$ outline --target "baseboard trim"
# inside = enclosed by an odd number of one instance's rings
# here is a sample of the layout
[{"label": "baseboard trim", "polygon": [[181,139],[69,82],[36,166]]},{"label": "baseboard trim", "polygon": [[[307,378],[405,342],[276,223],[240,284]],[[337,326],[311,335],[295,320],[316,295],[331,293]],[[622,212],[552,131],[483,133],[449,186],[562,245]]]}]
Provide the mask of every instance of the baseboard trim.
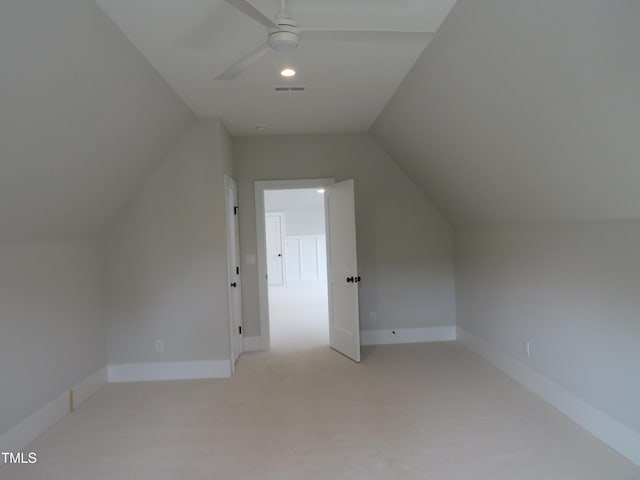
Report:
[{"label": "baseboard trim", "polygon": [[258,336],[253,337],[243,337],[243,344],[244,352],[248,352],[263,351],[263,344],[262,337]]},{"label": "baseboard trim", "polygon": [[110,383],[120,383],[144,381],[157,381],[212,378],[226,378],[231,376],[231,365],[229,359],[223,360],[203,361],[149,363],[108,365],[108,379]]},{"label": "baseboard trim", "polygon": [[72,411],[85,401],[96,393],[101,388],[108,383],[108,372],[107,367],[104,367],[82,381],[72,388],[72,397],[70,402]]},{"label": "baseboard trim", "polygon": [[[63,393],[43,406],[38,410],[7,431],[0,435],[0,452],[19,452],[61,419],[71,411],[71,399],[73,398],[76,406],[85,401],[107,382],[107,371],[105,367],[87,377],[70,390]],[[0,458],[0,466],[4,462]]]},{"label": "baseboard trim", "polygon": [[512,356],[496,348],[484,340],[459,328],[457,328],[457,337],[459,341],[514,379],[526,388],[538,395],[576,423],[635,464],[640,465],[640,433],[632,429],[601,411],[546,377],[536,372]]},{"label": "baseboard trim", "polygon": [[408,343],[420,343],[446,341],[451,341],[456,340],[456,326],[448,326],[444,327],[401,328],[397,329],[363,330],[360,333],[362,346],[371,345],[395,344]]}]

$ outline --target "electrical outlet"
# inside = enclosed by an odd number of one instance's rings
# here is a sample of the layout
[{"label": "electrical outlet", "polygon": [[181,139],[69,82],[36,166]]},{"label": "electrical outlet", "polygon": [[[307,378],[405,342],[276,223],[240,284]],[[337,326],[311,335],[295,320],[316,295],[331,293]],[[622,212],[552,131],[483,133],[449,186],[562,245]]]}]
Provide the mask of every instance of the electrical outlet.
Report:
[{"label": "electrical outlet", "polygon": [[371,311],[370,314],[369,320],[372,324],[373,323],[377,322],[377,313],[375,311]]},{"label": "electrical outlet", "polygon": [[156,340],[155,343],[155,351],[159,353],[162,352],[164,352],[164,341],[162,340]]},{"label": "electrical outlet", "polygon": [[523,343],[525,357],[530,358],[531,354],[531,343],[529,340],[525,340]]}]

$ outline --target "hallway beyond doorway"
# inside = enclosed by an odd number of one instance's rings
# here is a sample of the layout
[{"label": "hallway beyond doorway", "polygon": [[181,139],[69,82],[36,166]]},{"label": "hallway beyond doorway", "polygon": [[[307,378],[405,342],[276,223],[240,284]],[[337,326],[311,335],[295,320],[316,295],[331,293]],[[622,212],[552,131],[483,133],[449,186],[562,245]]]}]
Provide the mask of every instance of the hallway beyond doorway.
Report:
[{"label": "hallway beyond doorway", "polygon": [[297,350],[328,345],[329,341],[327,292],[326,282],[313,282],[315,283],[295,284],[269,287],[269,309],[271,341],[271,348],[277,350]]}]

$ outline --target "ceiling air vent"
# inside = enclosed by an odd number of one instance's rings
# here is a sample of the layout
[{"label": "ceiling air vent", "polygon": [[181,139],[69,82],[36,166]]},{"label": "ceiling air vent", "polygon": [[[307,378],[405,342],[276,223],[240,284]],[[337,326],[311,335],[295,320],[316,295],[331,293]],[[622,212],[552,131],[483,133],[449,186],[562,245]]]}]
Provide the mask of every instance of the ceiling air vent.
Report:
[{"label": "ceiling air vent", "polygon": [[306,88],[307,87],[301,86],[274,86],[273,88],[275,93],[298,93],[305,92]]}]

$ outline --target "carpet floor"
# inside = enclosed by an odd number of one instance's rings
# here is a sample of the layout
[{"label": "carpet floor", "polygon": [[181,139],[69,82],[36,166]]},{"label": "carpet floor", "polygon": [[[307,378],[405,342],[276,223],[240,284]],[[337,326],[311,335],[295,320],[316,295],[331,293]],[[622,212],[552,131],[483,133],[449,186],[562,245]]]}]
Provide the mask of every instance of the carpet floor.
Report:
[{"label": "carpet floor", "polygon": [[363,350],[363,364],[354,363],[326,347],[295,351],[246,354],[240,359],[233,379],[137,383],[108,385],[25,449],[39,455],[35,465],[6,465],[0,469],[2,480],[178,480],[247,479],[283,480],[317,479],[552,480],[607,480],[640,479],[640,469],[598,441],[561,414],[457,342],[370,347]]}]

